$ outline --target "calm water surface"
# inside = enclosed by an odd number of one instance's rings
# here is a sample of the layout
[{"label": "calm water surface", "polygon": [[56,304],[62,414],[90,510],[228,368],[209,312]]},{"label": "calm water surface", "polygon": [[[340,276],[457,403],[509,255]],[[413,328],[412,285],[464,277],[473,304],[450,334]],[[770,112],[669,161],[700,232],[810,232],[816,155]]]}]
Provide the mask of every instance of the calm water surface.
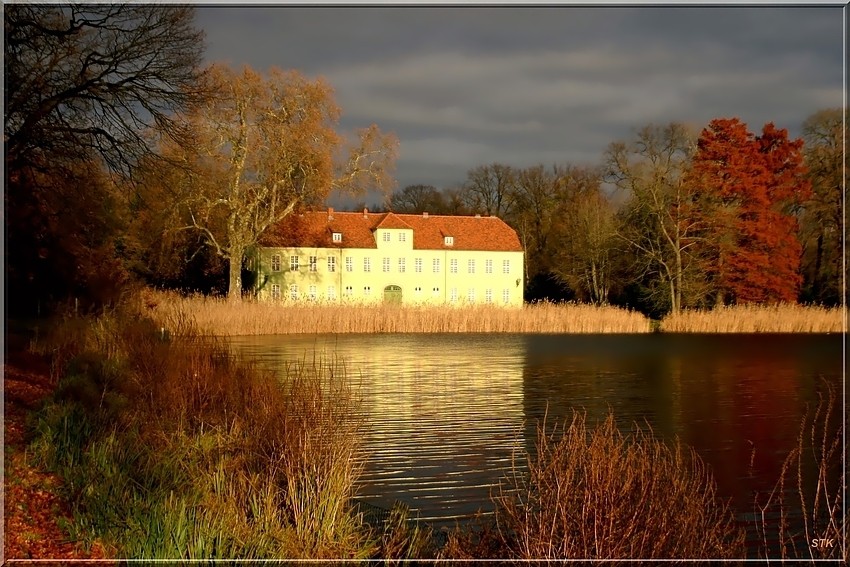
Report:
[{"label": "calm water surface", "polygon": [[533,447],[536,422],[548,414],[549,422],[569,417],[573,409],[585,409],[590,419],[603,419],[612,410],[622,429],[647,423],[657,435],[670,439],[677,437],[692,447],[712,466],[721,494],[732,497],[740,510],[752,510],[752,493],[772,488],[785,455],[795,444],[801,417],[816,401],[824,381],[842,384],[842,335],[649,335],[395,334],[238,337],[231,339],[234,349],[274,369],[318,356],[341,361],[361,398],[369,426],[364,442],[366,461],[359,497],[387,508],[395,499],[406,503],[420,518],[443,526],[468,517],[478,510],[491,511],[490,492],[510,469],[515,449]]}]

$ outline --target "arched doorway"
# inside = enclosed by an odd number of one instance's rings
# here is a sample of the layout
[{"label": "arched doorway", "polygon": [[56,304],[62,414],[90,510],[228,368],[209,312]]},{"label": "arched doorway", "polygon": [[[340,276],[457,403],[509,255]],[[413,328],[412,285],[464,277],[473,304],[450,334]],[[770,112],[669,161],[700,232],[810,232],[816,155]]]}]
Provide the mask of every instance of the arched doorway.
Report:
[{"label": "arched doorway", "polygon": [[393,304],[402,304],[402,287],[395,285],[389,285],[384,288],[384,303]]}]

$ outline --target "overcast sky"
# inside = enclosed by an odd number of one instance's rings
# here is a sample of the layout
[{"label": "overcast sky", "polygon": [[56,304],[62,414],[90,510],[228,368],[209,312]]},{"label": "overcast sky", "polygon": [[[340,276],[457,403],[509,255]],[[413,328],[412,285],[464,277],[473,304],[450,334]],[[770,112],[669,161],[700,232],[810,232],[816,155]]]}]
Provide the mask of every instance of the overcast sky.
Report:
[{"label": "overcast sky", "polygon": [[613,141],[628,138],[636,128],[651,123],[684,122],[701,129],[713,118],[738,116],[756,132],[769,120],[798,136],[804,119],[819,109],[842,106],[843,11],[841,7],[600,7],[556,6],[527,8],[507,7],[310,7],[281,6],[239,7],[214,6],[197,8],[197,24],[206,31],[207,59],[263,70],[273,67],[296,69],[311,77],[322,76],[331,84],[343,113],[341,128],[348,130],[376,123],[382,130],[395,132],[400,141],[396,172],[399,189],[412,184],[430,184],[442,189],[463,183],[470,168],[495,161],[515,166],[600,163],[606,147]]}]

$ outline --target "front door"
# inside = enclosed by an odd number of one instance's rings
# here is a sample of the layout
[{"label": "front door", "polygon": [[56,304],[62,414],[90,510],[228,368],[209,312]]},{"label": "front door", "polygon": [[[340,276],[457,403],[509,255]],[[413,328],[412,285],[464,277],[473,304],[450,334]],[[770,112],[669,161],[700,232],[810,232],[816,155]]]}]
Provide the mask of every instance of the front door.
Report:
[{"label": "front door", "polygon": [[384,303],[393,304],[402,304],[402,287],[395,285],[390,285],[384,288]]}]

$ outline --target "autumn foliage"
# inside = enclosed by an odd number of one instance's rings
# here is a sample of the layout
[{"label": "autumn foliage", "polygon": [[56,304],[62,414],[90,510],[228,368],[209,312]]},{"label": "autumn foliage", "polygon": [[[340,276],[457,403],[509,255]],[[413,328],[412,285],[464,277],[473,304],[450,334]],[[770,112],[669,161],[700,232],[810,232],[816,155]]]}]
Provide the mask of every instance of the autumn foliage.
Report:
[{"label": "autumn foliage", "polygon": [[793,211],[809,197],[810,185],[805,178],[801,140],[789,140],[786,129],[778,129],[771,123],[766,124],[760,136],[754,136],[738,118],[713,120],[702,132],[693,162],[692,180],[703,217],[707,220],[703,241],[706,263],[706,275],[713,283],[717,293],[717,302],[796,302],[802,279],[800,273],[801,246],[797,237],[798,227]]}]

